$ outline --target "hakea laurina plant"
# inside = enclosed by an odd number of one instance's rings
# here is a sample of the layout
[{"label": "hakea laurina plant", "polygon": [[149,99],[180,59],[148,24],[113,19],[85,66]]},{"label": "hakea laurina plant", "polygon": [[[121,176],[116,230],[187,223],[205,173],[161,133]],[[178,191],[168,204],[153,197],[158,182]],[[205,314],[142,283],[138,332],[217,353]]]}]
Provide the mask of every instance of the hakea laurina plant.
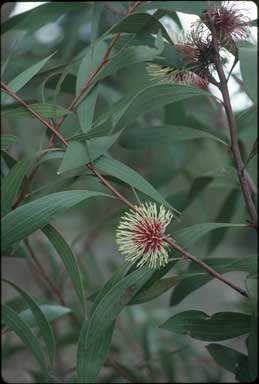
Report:
[{"label": "hakea laurina plant", "polygon": [[125,256],[126,261],[133,263],[137,263],[138,268],[144,265],[153,268],[158,268],[167,264],[169,259],[168,252],[169,244],[165,241],[170,237],[164,233],[166,228],[173,218],[173,214],[162,206],[158,209],[155,203],[145,203],[132,209],[121,218],[116,234],[116,240],[120,252]]},{"label": "hakea laurina plant", "polygon": [[250,24],[249,18],[245,16],[237,9],[235,5],[227,3],[213,2],[209,8],[202,13],[201,18],[198,22],[193,23],[190,34],[183,34],[176,36],[172,36],[179,58],[182,63],[182,68],[174,68],[150,63],[147,67],[148,74],[152,80],[156,80],[162,83],[173,84],[192,85],[203,89],[207,89],[209,82],[215,83],[211,74],[215,67],[215,52],[211,32],[213,27],[219,44],[219,49],[224,48],[232,49],[238,41],[248,38],[250,32],[248,28]]}]

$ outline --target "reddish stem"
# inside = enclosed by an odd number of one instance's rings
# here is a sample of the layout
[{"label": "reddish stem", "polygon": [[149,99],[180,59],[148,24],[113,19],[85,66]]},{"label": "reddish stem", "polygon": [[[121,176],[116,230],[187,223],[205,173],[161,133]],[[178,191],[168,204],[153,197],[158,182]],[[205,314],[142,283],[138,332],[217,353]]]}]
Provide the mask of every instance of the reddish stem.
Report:
[{"label": "reddish stem", "polygon": [[193,255],[191,254],[187,251],[183,249],[180,245],[176,243],[176,241],[170,238],[165,238],[165,240],[171,247],[179,252],[186,258],[190,260],[201,267],[203,269],[204,269],[215,278],[221,281],[242,295],[246,297],[248,297],[248,296],[247,292],[242,289],[238,286],[231,282],[227,279],[225,278],[201,260],[197,258]]},{"label": "reddish stem", "polygon": [[252,224],[257,231],[258,225],[258,220],[257,211],[251,195],[251,186],[244,170],[244,165],[242,160],[238,142],[238,135],[237,131],[236,122],[233,113],[228,89],[227,80],[223,68],[219,52],[219,47],[217,39],[217,35],[214,28],[213,21],[211,19],[210,28],[212,35],[212,41],[214,49],[215,57],[214,61],[215,65],[219,78],[220,82],[218,86],[222,94],[226,114],[228,122],[230,135],[231,139],[231,148],[234,160],[235,167],[238,175],[241,189],[246,206],[252,221]]},{"label": "reddish stem", "polygon": [[36,112],[24,101],[15,93],[9,89],[7,85],[3,82],[1,80],[1,88],[7,93],[15,99],[22,105],[23,105],[26,110],[27,110],[45,125],[63,142],[63,144],[67,145],[67,143],[63,136],[57,131],[55,127],[54,127],[50,124],[40,115]]},{"label": "reddish stem", "polygon": [[[110,53],[116,42],[119,38],[121,34],[120,32],[114,36],[107,49],[101,62],[95,70],[95,71],[91,73],[77,96],[73,99],[71,103],[67,109],[69,112],[73,111],[76,106],[78,102],[86,91],[88,90],[91,85],[92,81],[105,65],[108,62]],[[143,1],[137,1],[133,6],[128,8],[127,16],[131,14]],[[57,123],[54,130],[58,131],[58,130],[63,123],[66,117],[64,114]],[[49,147],[52,145],[55,134],[53,133],[49,141],[48,146]]]}]

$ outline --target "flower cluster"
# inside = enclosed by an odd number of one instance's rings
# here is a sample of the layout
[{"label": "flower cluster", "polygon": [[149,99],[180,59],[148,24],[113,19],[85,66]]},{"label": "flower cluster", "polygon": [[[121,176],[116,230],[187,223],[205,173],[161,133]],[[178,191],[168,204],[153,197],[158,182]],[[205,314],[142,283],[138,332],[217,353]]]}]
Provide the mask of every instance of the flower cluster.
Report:
[{"label": "flower cluster", "polygon": [[177,68],[152,64],[147,65],[147,72],[152,80],[156,80],[162,83],[174,84],[191,85],[204,89],[207,89],[209,81],[212,81],[212,72],[215,66],[215,51],[212,35],[214,34],[218,42],[219,49],[224,48],[231,49],[236,42],[249,37],[249,20],[237,9],[236,5],[216,1],[211,3],[210,7],[203,12],[200,20],[192,25],[191,33],[187,34],[181,35],[176,38],[172,36],[181,63],[181,67]]},{"label": "flower cluster", "polygon": [[119,250],[122,254],[126,255],[125,260],[133,263],[137,263],[138,268],[144,265],[153,268],[162,267],[168,263],[168,249],[169,246],[165,240],[169,237],[165,233],[166,228],[173,218],[173,214],[162,206],[158,210],[155,203],[147,203],[136,206],[135,210],[132,209],[122,217],[116,232],[116,240]]}]

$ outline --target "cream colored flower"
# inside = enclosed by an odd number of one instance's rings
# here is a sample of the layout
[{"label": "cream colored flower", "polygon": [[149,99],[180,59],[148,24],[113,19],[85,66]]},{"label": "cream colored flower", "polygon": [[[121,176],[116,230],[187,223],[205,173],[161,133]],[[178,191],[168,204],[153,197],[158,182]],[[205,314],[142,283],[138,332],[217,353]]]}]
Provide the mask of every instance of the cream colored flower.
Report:
[{"label": "cream colored flower", "polygon": [[123,215],[116,232],[116,240],[120,252],[127,257],[124,259],[132,263],[137,263],[138,268],[144,265],[153,268],[160,268],[168,263],[168,245],[165,240],[166,237],[165,232],[167,225],[171,222],[173,215],[170,211],[166,210],[164,206],[160,206],[158,210],[155,203],[151,203],[149,202],[136,207],[136,211],[132,209]]}]

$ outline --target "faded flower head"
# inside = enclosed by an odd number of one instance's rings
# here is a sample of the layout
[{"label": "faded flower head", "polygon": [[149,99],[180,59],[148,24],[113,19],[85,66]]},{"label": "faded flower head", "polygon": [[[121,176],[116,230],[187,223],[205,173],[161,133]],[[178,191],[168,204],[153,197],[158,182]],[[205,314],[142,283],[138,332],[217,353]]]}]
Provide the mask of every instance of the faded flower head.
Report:
[{"label": "faded flower head", "polygon": [[210,30],[212,24],[217,35],[219,41],[223,46],[232,44],[240,40],[248,38],[250,32],[248,27],[250,22],[249,18],[243,14],[239,8],[240,2],[223,2],[225,3],[218,2],[214,2],[201,16],[202,21]]},{"label": "faded flower head", "polygon": [[166,265],[168,261],[168,253],[167,249],[169,246],[165,240],[168,237],[165,232],[167,226],[173,218],[173,214],[162,206],[160,206],[158,210],[155,203],[151,203],[149,202],[136,207],[136,210],[131,209],[122,217],[116,232],[116,240],[119,250],[122,254],[126,255],[125,260],[133,263],[137,263],[138,267],[145,265],[152,268],[160,267]]},{"label": "faded flower head", "polygon": [[198,87],[202,89],[207,89],[208,84],[207,80],[203,79],[199,76],[189,71],[176,69],[171,67],[163,66],[156,64],[147,64],[147,72],[151,80],[158,81],[162,84],[173,84],[186,85],[190,85]]},{"label": "faded flower head", "polygon": [[186,37],[185,42],[181,42],[176,44],[176,48],[186,68],[194,73],[208,83],[208,77],[210,73],[210,69],[214,66],[214,51],[211,39],[209,34],[204,32],[199,28],[194,28]]}]

